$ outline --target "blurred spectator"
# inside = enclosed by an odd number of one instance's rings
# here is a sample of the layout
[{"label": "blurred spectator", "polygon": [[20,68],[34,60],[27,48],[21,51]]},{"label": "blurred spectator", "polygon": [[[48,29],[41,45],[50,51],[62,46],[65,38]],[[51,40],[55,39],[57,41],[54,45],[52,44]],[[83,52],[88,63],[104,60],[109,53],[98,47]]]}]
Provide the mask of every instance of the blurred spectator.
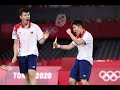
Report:
[{"label": "blurred spectator", "polygon": [[47,5],[28,5],[28,7],[33,8],[39,8],[37,7],[41,8],[45,8],[49,6]]},{"label": "blurred spectator", "polygon": [[33,8],[39,7],[39,5],[32,5],[32,9]]},{"label": "blurred spectator", "polygon": [[50,8],[58,8],[60,6],[58,5],[49,5]]},{"label": "blurred spectator", "polygon": [[96,21],[96,23],[102,23],[102,19],[101,18],[97,18]]},{"label": "blurred spectator", "polygon": [[103,22],[105,23],[109,23],[113,22],[113,21],[112,17],[108,17],[104,19]]},{"label": "blurred spectator", "polygon": [[61,5],[61,7],[66,8],[71,7],[71,5]]},{"label": "blurred spectator", "polygon": [[120,18],[119,17],[115,17],[114,20],[115,23],[120,23]]},{"label": "blurred spectator", "polygon": [[28,8],[32,8],[32,5],[27,5]]},{"label": "blurred spectator", "polygon": [[71,5],[49,5],[50,8],[60,8],[58,7],[66,8],[71,7]]},{"label": "blurred spectator", "polygon": [[106,5],[95,5],[95,7],[104,7]]},{"label": "blurred spectator", "polygon": [[85,18],[84,21],[86,23],[91,23],[91,21],[89,19]]}]

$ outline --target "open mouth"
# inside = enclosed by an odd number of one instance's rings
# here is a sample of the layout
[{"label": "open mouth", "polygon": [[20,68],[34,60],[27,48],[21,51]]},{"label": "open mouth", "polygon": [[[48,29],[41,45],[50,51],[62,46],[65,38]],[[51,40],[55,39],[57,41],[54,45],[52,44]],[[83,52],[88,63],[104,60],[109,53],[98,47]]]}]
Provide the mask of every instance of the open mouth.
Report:
[{"label": "open mouth", "polygon": [[26,21],[29,21],[29,19],[26,19]]}]

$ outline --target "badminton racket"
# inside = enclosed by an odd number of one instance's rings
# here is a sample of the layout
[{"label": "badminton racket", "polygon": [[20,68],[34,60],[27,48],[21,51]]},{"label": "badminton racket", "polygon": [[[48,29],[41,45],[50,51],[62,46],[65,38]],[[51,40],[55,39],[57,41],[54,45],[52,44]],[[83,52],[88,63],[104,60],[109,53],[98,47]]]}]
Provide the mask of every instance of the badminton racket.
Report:
[{"label": "badminton racket", "polygon": [[[55,25],[60,28],[62,28],[66,23],[66,14],[59,13],[61,14],[58,14],[55,21]],[[55,40],[53,43],[57,43],[57,38],[59,31],[60,30],[58,30]],[[54,49],[55,49],[54,45],[53,48]]]},{"label": "badminton racket", "polygon": [[11,71],[12,70],[12,66],[14,62],[9,63],[8,65],[4,65],[4,64],[0,66],[1,69],[7,71]]}]

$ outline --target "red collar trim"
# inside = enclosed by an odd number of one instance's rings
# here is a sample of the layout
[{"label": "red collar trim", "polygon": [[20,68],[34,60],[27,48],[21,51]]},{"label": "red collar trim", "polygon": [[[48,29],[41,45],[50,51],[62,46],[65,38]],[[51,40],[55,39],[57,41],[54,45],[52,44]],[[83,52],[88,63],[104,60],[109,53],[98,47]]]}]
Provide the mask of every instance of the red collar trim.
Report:
[{"label": "red collar trim", "polygon": [[[31,22],[29,20],[29,24],[27,28],[30,28],[31,26]],[[24,28],[26,27],[21,23],[21,27]]]},{"label": "red collar trim", "polygon": [[82,38],[86,31],[85,29],[84,29],[82,34],[78,36],[76,36],[77,40],[79,38]]}]

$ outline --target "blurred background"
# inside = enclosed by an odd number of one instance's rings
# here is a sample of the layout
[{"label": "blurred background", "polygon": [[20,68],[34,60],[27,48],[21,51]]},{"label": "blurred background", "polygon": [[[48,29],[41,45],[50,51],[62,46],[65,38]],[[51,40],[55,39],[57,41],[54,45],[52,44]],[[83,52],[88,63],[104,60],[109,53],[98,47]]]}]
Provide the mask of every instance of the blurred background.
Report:
[{"label": "blurred background", "polygon": [[[43,45],[38,44],[39,52],[38,66],[60,66],[63,64],[66,66],[68,65],[62,63],[63,57],[65,62],[65,58],[70,59],[65,63],[69,64],[69,60],[73,60],[73,58],[75,58],[77,54],[77,48],[75,48],[69,51],[57,49],[52,49],[52,44],[57,34],[58,38],[58,43],[61,44],[67,44],[71,43],[71,39],[70,38],[66,33],[66,28],[71,27],[71,23],[73,19],[79,18],[85,22],[85,29],[90,32],[93,36],[94,42],[94,46],[93,55],[94,61],[98,60],[105,61],[116,61],[120,60],[120,5],[0,5],[0,9],[1,13],[0,18],[0,62],[1,64],[5,63],[10,62],[13,56],[13,45],[12,34],[13,26],[18,23],[20,22],[19,16],[18,13],[19,9],[23,7],[27,7],[30,9],[31,15],[31,21],[39,25],[42,30],[44,31],[48,30],[50,32],[50,36],[47,40]],[[65,14],[66,18],[66,22],[64,26],[62,27],[58,27],[55,25],[56,17],[60,14]],[[18,63],[15,64],[18,65]]]}]

